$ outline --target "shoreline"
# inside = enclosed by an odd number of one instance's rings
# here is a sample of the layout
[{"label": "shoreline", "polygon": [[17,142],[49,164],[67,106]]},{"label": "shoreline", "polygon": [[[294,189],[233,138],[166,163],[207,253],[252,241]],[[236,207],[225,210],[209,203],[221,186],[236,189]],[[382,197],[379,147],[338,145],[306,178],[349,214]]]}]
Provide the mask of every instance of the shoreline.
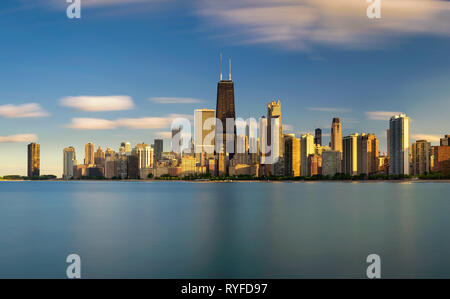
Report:
[{"label": "shoreline", "polygon": [[431,179],[427,180],[423,179],[408,179],[388,180],[384,179],[370,180],[232,180],[228,179],[220,180],[210,180],[206,179],[190,180],[159,180],[155,179],[139,180],[106,180],[108,179],[100,180],[64,180],[60,179],[42,180],[8,180],[0,179],[0,183],[3,182],[135,182],[145,183],[158,182],[179,182],[202,183],[241,183],[239,182],[248,183],[252,182],[257,183],[318,183],[322,182],[327,183],[384,183],[388,182],[395,183],[429,183],[433,182],[446,183],[450,183],[450,179]]}]

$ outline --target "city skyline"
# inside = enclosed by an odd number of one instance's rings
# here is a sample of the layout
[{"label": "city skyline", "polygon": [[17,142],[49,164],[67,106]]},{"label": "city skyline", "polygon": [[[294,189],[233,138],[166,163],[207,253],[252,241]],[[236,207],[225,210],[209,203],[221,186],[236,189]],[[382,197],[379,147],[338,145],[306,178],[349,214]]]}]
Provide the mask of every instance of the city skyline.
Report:
[{"label": "city skyline", "polygon": [[[170,139],[169,122],[178,115],[193,117],[193,111],[199,108],[214,109],[216,100],[215,82],[219,75],[218,56],[220,51],[233,59],[233,77],[235,84],[236,117],[246,119],[250,116],[257,118],[266,113],[266,104],[274,98],[283,101],[283,130],[288,133],[314,133],[315,128],[322,128],[323,145],[330,142],[330,118],[340,117],[344,136],[358,132],[373,132],[380,140],[380,151],[387,152],[385,134],[390,116],[402,112],[411,117],[411,142],[424,139],[437,146],[441,137],[448,133],[447,112],[450,108],[450,61],[446,58],[450,48],[449,35],[433,28],[421,33],[408,32],[400,40],[392,38],[392,30],[377,31],[376,43],[369,42],[362,48],[349,41],[345,48],[330,40],[320,44],[307,41],[309,47],[299,48],[286,45],[299,42],[294,32],[281,41],[256,36],[263,42],[235,42],[227,38],[211,38],[211,35],[224,36],[227,32],[215,26],[208,33],[196,31],[193,23],[206,20],[200,16],[180,16],[177,9],[170,8],[164,18],[157,16],[158,5],[146,7],[145,13],[127,11],[110,15],[101,14],[103,9],[114,10],[106,0],[104,7],[86,7],[81,21],[69,21],[65,16],[65,9],[49,8],[39,0],[33,10],[8,0],[1,4],[1,25],[12,30],[1,36],[5,39],[4,59],[0,79],[3,84],[0,93],[0,175],[27,174],[26,145],[33,141],[41,144],[41,174],[61,174],[63,170],[62,152],[69,144],[80,150],[88,140],[106,147],[116,148],[124,139],[134,144],[149,143],[156,138]],[[450,6],[442,1],[429,1],[435,3],[421,16],[423,23],[432,25],[437,14],[436,5]],[[366,23],[364,30],[380,30]],[[91,99],[104,105],[88,105]],[[224,11],[230,11],[230,4],[224,4]],[[279,28],[273,22],[265,28]],[[440,22],[441,28],[447,28],[447,22]],[[142,38],[131,38],[130,32],[134,33]],[[16,38],[17,29],[22,33],[21,38]],[[330,13],[332,9],[324,7],[324,13]],[[274,13],[274,22],[282,22]],[[385,22],[392,21],[386,12]],[[208,9],[216,4],[205,4]],[[245,1],[248,6],[258,5]]]}]

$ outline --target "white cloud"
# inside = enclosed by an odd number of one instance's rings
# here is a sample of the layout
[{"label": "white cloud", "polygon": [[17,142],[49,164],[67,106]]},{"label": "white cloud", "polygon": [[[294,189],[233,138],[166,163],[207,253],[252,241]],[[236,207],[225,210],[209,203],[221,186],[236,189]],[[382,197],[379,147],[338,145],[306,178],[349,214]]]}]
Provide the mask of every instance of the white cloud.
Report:
[{"label": "white cloud", "polygon": [[18,135],[4,136],[0,136],[0,143],[21,143],[34,142],[38,140],[38,137],[34,134],[16,134]]},{"label": "white cloud", "polygon": [[61,105],[77,109],[78,110],[91,112],[106,111],[112,111],[129,110],[134,108],[134,104],[132,100],[129,96],[114,95],[112,96],[88,96],[68,97],[61,99]]},{"label": "white cloud", "polygon": [[65,127],[76,129],[83,130],[106,130],[119,128],[138,129],[157,129],[170,128],[173,120],[177,118],[185,118],[189,120],[193,118],[191,115],[172,114],[165,117],[156,117],[134,118],[122,118],[115,120],[110,120],[94,118],[73,118],[71,123]]},{"label": "white cloud", "polygon": [[45,117],[51,115],[38,104],[36,103],[27,103],[29,104],[17,105],[8,104],[6,105],[0,105],[0,116],[8,118],[26,118]]},{"label": "white cloud", "polygon": [[341,108],[323,107],[308,107],[307,109],[311,111],[329,112],[336,112],[334,113],[341,112],[349,112],[352,110],[350,109],[345,108]]},{"label": "white cloud", "polygon": [[443,138],[444,137],[440,135],[424,134],[413,134],[412,137],[412,139],[417,140],[426,140],[430,142],[432,142],[439,143],[441,138]]},{"label": "white cloud", "polygon": [[365,112],[365,113],[370,120],[380,120],[385,121],[389,120],[392,116],[399,114],[401,114],[401,112],[385,111],[367,111],[369,112]]},{"label": "white cloud", "polygon": [[367,19],[366,11],[369,5],[365,0],[341,0],[337,1],[321,0],[240,0],[215,1],[205,0],[200,2],[198,14],[207,19],[207,24],[221,29],[238,42],[260,44],[274,44],[291,48],[307,48],[313,44],[329,44],[347,48],[377,47],[388,37],[410,34],[429,34],[450,35],[450,2],[437,0],[390,0],[381,2],[382,18],[378,20]]},{"label": "white cloud", "polygon": [[295,128],[291,125],[287,124],[282,124],[283,131],[284,130],[289,131],[293,131],[294,129]]},{"label": "white cloud", "polygon": [[201,103],[202,101],[203,100],[192,98],[187,98],[169,97],[153,97],[155,98],[151,98],[148,100],[155,103],[166,104],[186,104]]}]

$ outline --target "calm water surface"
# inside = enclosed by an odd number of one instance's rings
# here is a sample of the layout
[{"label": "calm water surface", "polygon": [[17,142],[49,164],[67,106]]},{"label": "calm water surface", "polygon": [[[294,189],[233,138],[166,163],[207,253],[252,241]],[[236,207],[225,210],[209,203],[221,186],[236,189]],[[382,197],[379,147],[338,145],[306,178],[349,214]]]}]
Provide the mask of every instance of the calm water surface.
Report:
[{"label": "calm water surface", "polygon": [[283,278],[342,278],[365,277],[367,255],[375,253],[381,256],[382,276],[386,278],[427,277],[450,277],[450,183],[335,183],[329,182],[307,183],[256,183],[124,182],[0,182],[0,277],[25,277],[30,278],[65,277],[67,254],[78,253],[82,260],[82,276],[86,278]]}]

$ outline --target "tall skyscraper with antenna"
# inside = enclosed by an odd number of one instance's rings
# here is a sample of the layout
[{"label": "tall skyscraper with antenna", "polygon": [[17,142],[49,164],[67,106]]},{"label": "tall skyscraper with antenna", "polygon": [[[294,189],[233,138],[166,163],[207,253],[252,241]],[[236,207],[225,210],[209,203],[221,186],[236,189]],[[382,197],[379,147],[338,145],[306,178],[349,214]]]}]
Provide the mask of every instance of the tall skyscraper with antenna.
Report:
[{"label": "tall skyscraper with antenna", "polygon": [[[217,90],[216,119],[222,121],[222,126],[216,126],[215,138],[216,144],[216,153],[230,153],[230,159],[235,151],[235,138],[236,134],[235,117],[234,87],[234,84],[231,78],[231,58],[229,61],[229,75],[228,80],[223,80],[222,69],[222,54],[220,54],[220,80],[218,83]],[[227,134],[227,126],[229,134]],[[228,118],[228,124],[226,123]]]}]

